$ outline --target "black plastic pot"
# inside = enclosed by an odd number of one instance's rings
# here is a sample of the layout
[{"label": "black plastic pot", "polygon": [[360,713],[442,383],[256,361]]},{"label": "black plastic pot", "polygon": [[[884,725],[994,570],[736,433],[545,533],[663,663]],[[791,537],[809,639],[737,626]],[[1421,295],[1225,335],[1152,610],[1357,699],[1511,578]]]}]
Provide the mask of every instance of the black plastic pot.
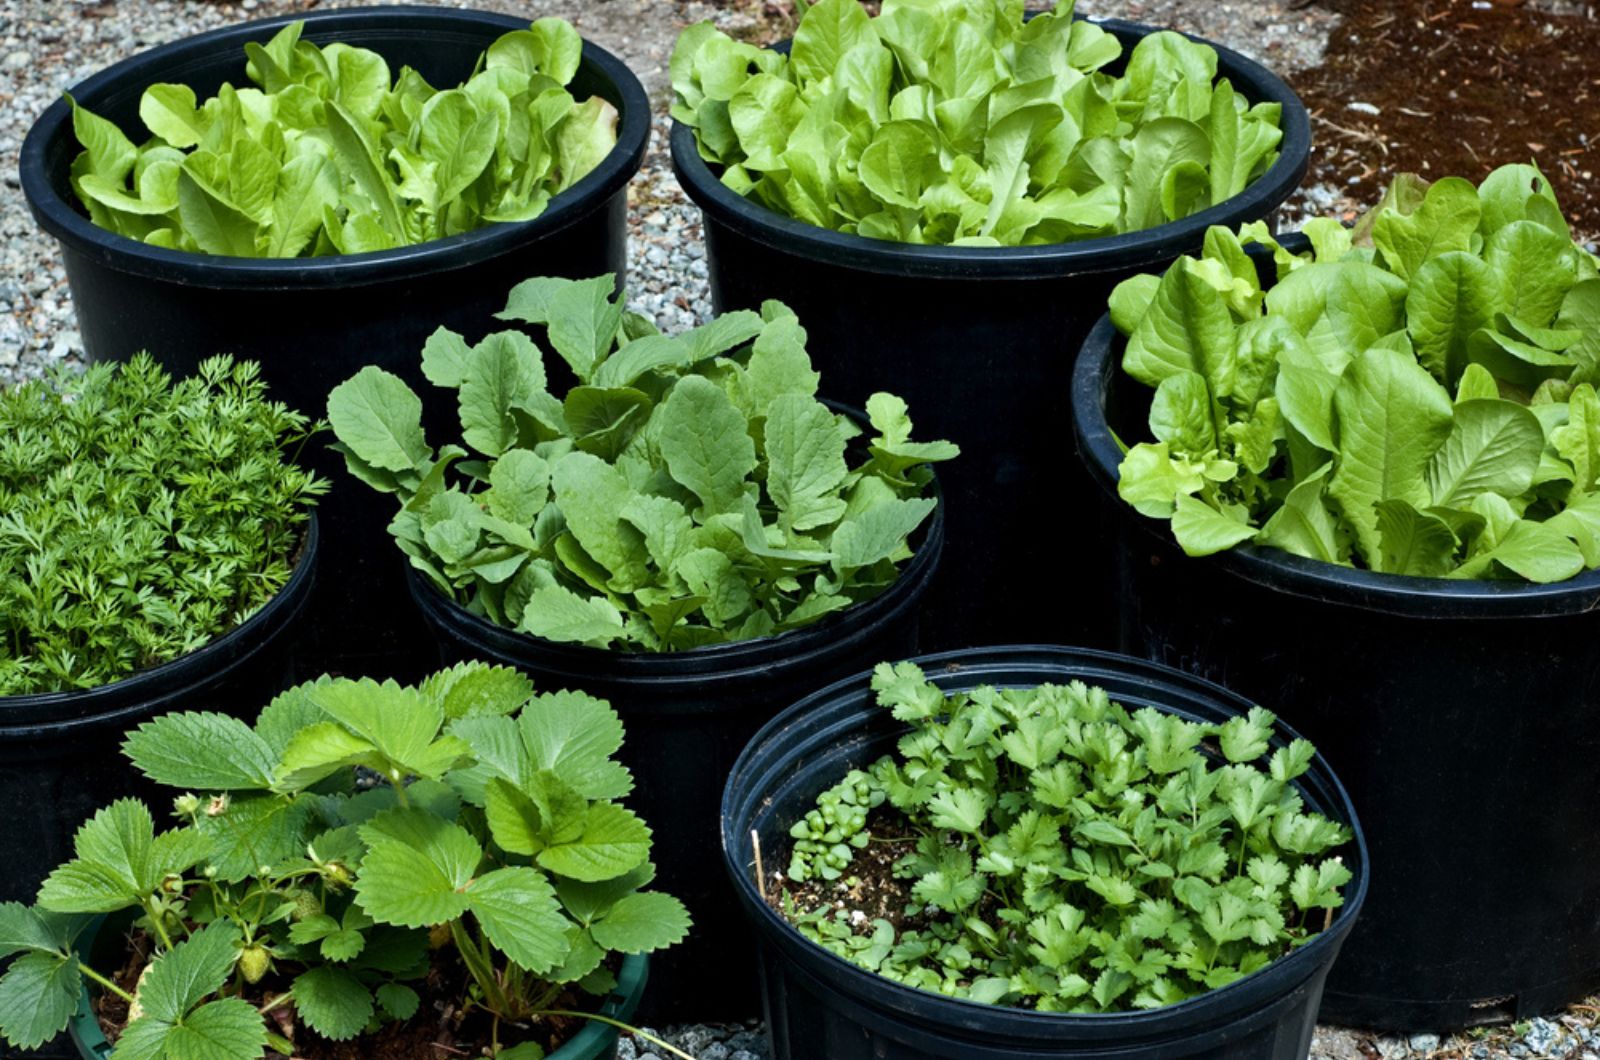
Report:
[{"label": "black plastic pot", "polygon": [[1149,390],[1119,370],[1123,341],[1106,319],[1091,333],[1077,365],[1072,396],[1079,451],[1102,492],[1109,552],[1091,557],[1114,568],[1120,591],[1120,645],[1131,653],[1180,666],[1254,697],[1305,733],[1337,766],[1367,827],[1375,879],[1369,902],[1329,983],[1322,1014],[1327,1022],[1401,1030],[1443,1030],[1546,1012],[1600,988],[1600,725],[1600,572],[1554,585],[1400,577],[1324,564],[1270,549],[1244,547],[1203,559],[1185,557],[1162,523],[1142,518],[1114,494],[1120,455],[1111,431],[1130,445],[1148,436]]},{"label": "black plastic pot", "polygon": [[804,690],[916,650],[921,601],[938,566],[943,543],[944,509],[941,503],[897,581],[882,594],[813,626],[770,637],[667,654],[627,653],[545,641],[492,624],[452,602],[418,573],[411,576],[412,592],[438,642],[444,662],[478,657],[517,667],[532,676],[541,691],[575,687],[610,701],[625,723],[626,742],[620,756],[633,772],[637,786],[627,802],[649,822],[655,836],[656,885],[687,903],[695,924],[687,941],[653,956],[658,973],[641,1019],[663,1017],[673,1021],[746,1018],[758,1010],[753,946],[718,860],[717,812],[725,779],[749,737]]},{"label": "black plastic pot", "polygon": [[[145,348],[176,374],[189,375],[200,360],[222,351],[261,361],[273,396],[310,415],[323,416],[329,390],[367,364],[380,364],[423,391],[419,354],[426,337],[442,325],[476,339],[487,331],[513,285],[538,274],[583,278],[625,270],[626,186],[642,162],[650,126],[649,100],[637,79],[610,53],[585,41],[582,64],[570,89],[579,99],[598,94],[619,108],[618,146],[597,169],[553,201],[540,217],[390,251],[312,259],[248,259],[186,253],[151,247],[92,225],[68,183],[70,163],[79,151],[66,101],[54,102],[32,127],[21,150],[21,185],[38,224],[59,241],[86,351],[91,360],[122,360]],[[315,642],[329,664],[341,659],[358,669],[404,671],[421,634],[408,610],[393,549],[378,547],[385,521],[367,490],[346,477],[341,460],[318,447],[317,468],[345,485],[323,505],[331,564],[344,576],[326,581]],[[410,64],[435,86],[458,84],[472,74],[476,60],[493,39],[531,20],[484,12],[395,6],[304,14],[304,38],[322,44],[337,40],[378,51],[395,71]],[[207,98],[225,81],[244,84],[244,42],[265,41],[293,18],[286,16],[231,26],[154,49],[116,64],[70,89],[79,103],[127,130],[141,130],[136,107],[151,82],[181,82]]]},{"label": "black plastic pot", "polygon": [[[780,862],[789,848],[788,828],[841,776],[890,752],[906,728],[875,702],[867,673],[813,693],[777,717],[757,735],[735,765],[722,804],[723,858],[741,905],[759,937],[767,1022],[776,1060],[922,1060],[1008,1060],[1212,1057],[1303,1060],[1309,1050],[1324,980],[1360,911],[1369,879],[1363,834],[1346,793],[1321,756],[1296,784],[1312,809],[1351,825],[1356,838],[1343,855],[1354,876],[1331,926],[1302,947],[1232,985],[1170,1007],[1128,1014],[1084,1015],[1052,1014],[953,999],[892,982],[845,960],[806,939],[763,900],[754,877],[757,834],[766,868]],[[935,684],[949,692],[987,685],[1016,688],[1079,680],[1100,686],[1128,708],[1150,706],[1200,722],[1224,721],[1252,705],[1223,688],[1163,666],[1092,650],[1029,646],[1009,646],[938,654],[916,660]],[[1290,741],[1296,734],[1281,725],[1274,741]]]},{"label": "black plastic pot", "polygon": [[[7,807],[7,826],[0,830],[0,901],[32,902],[47,872],[73,857],[72,834],[89,816],[118,797],[159,797],[120,753],[124,734],[153,717],[174,711],[201,710],[237,714],[255,710],[295,676],[293,647],[295,629],[313,594],[320,558],[318,521],[313,514],[293,574],[278,594],[245,622],[188,655],[109,684],[82,691],[0,697],[0,806]],[[21,1053],[0,1045],[0,1057],[77,1057],[77,1050],[64,1040],[37,1052]],[[150,802],[159,824],[170,807],[164,802]]]},{"label": "black plastic pot", "polygon": [[[671,139],[675,173],[703,214],[713,305],[719,312],[781,299],[796,311],[811,337],[807,347],[831,397],[859,407],[873,391],[888,390],[906,398],[920,438],[952,438],[964,456],[942,473],[951,508],[949,532],[952,548],[970,561],[940,579],[925,619],[927,641],[941,647],[1020,640],[1105,640],[1101,601],[1074,575],[1075,588],[1052,584],[1058,556],[1089,543],[1084,515],[1093,492],[1061,457],[1072,356],[1118,281],[1199,249],[1206,227],[1267,218],[1299,184],[1308,166],[1310,136],[1307,112],[1290,88],[1266,68],[1219,46],[1219,72],[1252,102],[1277,101],[1283,106],[1281,158],[1238,197],[1182,221],[1127,235],[1055,246],[972,248],[907,245],[834,232],[781,216],[729,190],[698,154],[692,128],[676,124]],[[1107,20],[1100,24],[1130,48],[1153,28]],[[1021,579],[1037,579],[1050,587],[1043,591]]]}]

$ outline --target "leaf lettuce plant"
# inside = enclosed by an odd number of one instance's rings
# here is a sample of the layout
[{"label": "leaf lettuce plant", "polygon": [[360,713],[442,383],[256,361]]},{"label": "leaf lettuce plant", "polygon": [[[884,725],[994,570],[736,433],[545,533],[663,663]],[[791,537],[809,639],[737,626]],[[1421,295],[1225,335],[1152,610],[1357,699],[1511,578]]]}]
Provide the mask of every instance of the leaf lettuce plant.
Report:
[{"label": "leaf lettuce plant", "polygon": [[1169,31],[1152,32],[1133,48],[1120,75],[1106,71],[1124,57],[1119,39],[1091,22],[1073,19],[1071,0],[1025,22],[1023,0],[887,0],[872,18],[856,0],[819,0],[803,12],[788,55],[736,41],[706,22],[683,31],[671,59],[675,119],[693,128],[700,153],[731,189],[782,215],[835,231],[906,243],[990,246],[1054,244],[1136,231],[1181,219],[1237,195],[1275,162],[1281,137],[1279,104],[1250,102],[1217,74],[1218,58],[1213,48]]},{"label": "leaf lettuce plant", "polygon": [[[1148,423],[1152,438],[1130,448],[1121,463],[1119,494],[1147,517],[1167,519],[1186,553],[1205,556],[1249,541],[1325,562],[1402,575],[1557,582],[1600,565],[1600,260],[1575,243],[1548,184],[1533,165],[1498,168],[1479,186],[1452,176],[1431,185],[1404,175],[1352,232],[1329,220],[1309,224],[1310,252],[1289,254],[1258,225],[1235,234],[1212,228],[1201,256],[1181,258],[1164,276],[1139,276],[1118,287],[1111,300],[1112,319],[1128,339],[1122,368],[1153,391]],[[1276,281],[1263,288],[1247,244],[1270,257]]]},{"label": "leaf lettuce plant", "polygon": [[138,112],[152,136],[137,146],[116,125],[72,102],[73,127],[83,149],[71,167],[72,185],[94,224],[153,246],[218,255],[282,258],[357,253],[396,248],[471,231],[493,223],[530,220],[601,162],[616,144],[617,111],[599,96],[578,103],[568,89],[581,62],[582,40],[568,22],[548,17],[500,37],[484,52],[472,77],[459,87],[437,90],[408,66],[395,78],[379,53],[337,42],[321,47],[302,38],[303,22],[289,23],[265,44],[246,44],[248,88],[226,85],[202,103],[187,85],[160,83],[145,89]]},{"label": "leaf lettuce plant", "polygon": [[422,401],[400,378],[375,367],[365,368],[330,394],[328,415],[353,475],[402,501],[390,530],[414,567],[446,594],[490,621],[549,640],[646,651],[672,651],[753,638],[803,627],[883,592],[912,553],[910,539],[935,510],[930,464],[958,455],[951,442],[915,442],[904,401],[878,393],[867,402],[872,437],[852,446],[863,432],[857,422],[822,403],[799,320],[780,303],[728,314],[679,336],[663,336],[644,318],[624,312],[611,275],[584,281],[538,278],[517,286],[500,318],[540,328],[577,384],[556,396],[539,345],[519,329],[494,332],[475,345],[442,328],[422,350],[422,373],[436,386],[456,392],[462,442],[435,449],[422,432]]}]

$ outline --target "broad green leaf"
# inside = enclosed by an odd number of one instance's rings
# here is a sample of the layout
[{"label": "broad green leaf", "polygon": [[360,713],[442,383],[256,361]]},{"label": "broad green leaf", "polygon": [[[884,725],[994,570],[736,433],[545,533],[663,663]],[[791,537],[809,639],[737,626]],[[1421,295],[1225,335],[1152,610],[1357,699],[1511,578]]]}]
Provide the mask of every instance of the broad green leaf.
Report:
[{"label": "broad green leaf", "polygon": [[1413,211],[1387,210],[1379,215],[1373,227],[1372,239],[1389,270],[1406,281],[1412,280],[1427,261],[1446,253],[1470,251],[1472,236],[1477,230],[1482,212],[1476,188],[1460,177],[1446,177],[1429,187],[1422,202]]},{"label": "broad green leaf", "polygon": [[625,629],[620,612],[607,600],[595,597],[581,597],[562,586],[554,585],[533,591],[522,617],[519,628],[528,633],[554,641],[580,643],[603,647],[622,636]]},{"label": "broad green leaf", "polygon": [[594,922],[591,928],[595,942],[609,950],[632,954],[643,953],[665,948],[683,941],[690,929],[689,914],[681,902],[670,895],[653,892],[637,892],[621,898]]},{"label": "broad green leaf", "polygon": [[629,770],[611,759],[623,746],[623,725],[616,711],[605,701],[578,691],[562,691],[536,696],[520,714],[516,722],[533,770],[549,770],[588,799],[615,799],[624,797],[633,789]]},{"label": "broad green leaf", "polygon": [[628,872],[642,864],[649,856],[651,834],[649,828],[631,811],[610,803],[598,802],[591,805],[584,820],[582,834],[571,841],[549,845],[536,856],[538,864],[549,871],[575,880],[592,882],[610,879]]},{"label": "broad green leaf", "polygon": [[1376,509],[1380,548],[1378,569],[1387,573],[1428,577],[1440,577],[1447,573],[1455,564],[1456,538],[1447,524],[1437,517],[1418,511],[1405,501],[1391,499],[1377,502]]},{"label": "broad green leaf", "polygon": [[1474,399],[1456,403],[1453,426],[1443,446],[1434,455],[1426,472],[1434,506],[1463,508],[1482,492],[1492,491],[1508,498],[1521,495],[1531,487],[1545,441],[1544,432],[1536,417],[1527,409],[1512,402],[1496,399]]},{"label": "broad green leaf", "polygon": [[239,719],[218,713],[189,712],[166,715],[137,727],[123,742],[123,752],[138,769],[154,781],[170,787],[208,791],[267,790],[271,785],[276,756],[266,742]]},{"label": "broad green leaf", "polygon": [[658,444],[671,476],[699,498],[705,516],[736,510],[745,491],[745,479],[757,465],[755,450],[744,419],[721,388],[699,376],[682,378],[658,409]]},{"label": "broad green leaf", "polygon": [[1181,495],[1176,498],[1172,524],[1174,536],[1187,555],[1203,556],[1226,550],[1255,536],[1258,530],[1249,523],[1232,517],[1191,496]]},{"label": "broad green leaf", "polygon": [[1453,251],[1432,257],[1417,269],[1405,302],[1409,334],[1415,346],[1417,359],[1443,384],[1453,387],[1468,362],[1468,339],[1493,319],[1498,278],[1483,260],[1469,253]]},{"label": "broad green leaf", "polygon": [[465,891],[471,910],[490,942],[521,967],[538,975],[547,971],[563,961],[568,945],[566,934],[568,922],[562,914],[549,880],[536,869],[525,866],[496,869],[472,881]]},{"label": "broad green leaf", "polygon": [[377,468],[399,472],[415,470],[432,458],[432,450],[426,445],[421,426],[421,401],[400,378],[370,364],[345,382],[335,387],[329,397],[328,416],[337,437],[360,460]]},{"label": "broad green leaf", "polygon": [[233,970],[238,958],[238,944],[243,936],[233,921],[221,920],[200,929],[153,962],[139,984],[138,999],[146,1016],[168,1023],[180,1022],[200,1002],[220,989]]},{"label": "broad green leaf", "polygon": [[77,1010],[83,987],[77,959],[48,953],[32,952],[17,958],[0,978],[0,1038],[24,1051],[37,1048],[62,1033]]},{"label": "broad green leaf", "polygon": [[767,490],[781,512],[780,524],[787,529],[804,531],[835,522],[845,511],[846,505],[838,493],[848,471],[845,456],[845,440],[839,430],[834,414],[818,401],[794,393],[776,398],[768,408],[764,436],[768,467]]},{"label": "broad green leaf", "polygon": [[836,568],[842,571],[857,569],[891,557],[906,547],[908,538],[934,510],[936,502],[930,499],[887,500],[849,516],[840,523],[833,536],[833,561]]},{"label": "broad green leaf", "polygon": [[468,353],[461,364],[461,382],[459,388],[459,406],[462,436],[469,446],[486,455],[499,456],[518,442],[519,430],[515,410],[525,408],[545,388],[545,376],[537,347],[521,332],[505,331],[492,334]]},{"label": "broad green leaf", "polygon": [[396,809],[380,815],[360,828],[362,838],[369,845],[356,886],[356,901],[376,922],[408,927],[425,927],[459,918],[471,904],[464,891],[482,859],[482,850],[467,830],[420,810]]},{"label": "broad green leaf", "polygon": [[292,987],[295,1009],[301,1019],[321,1036],[334,1041],[348,1041],[361,1033],[373,1015],[374,1001],[372,993],[351,970],[324,965],[312,968],[296,977]]},{"label": "broad green leaf", "polygon": [[178,209],[185,231],[204,253],[251,258],[257,254],[257,225],[241,211],[205,187],[185,168],[178,175]]},{"label": "broad green leaf", "polygon": [[1411,358],[1391,350],[1372,348],[1354,359],[1337,387],[1333,401],[1338,458],[1327,493],[1355,530],[1358,546],[1370,565],[1378,566],[1381,554],[1375,505],[1382,500],[1403,500],[1417,507],[1431,503],[1425,473],[1436,452],[1448,438],[1454,418],[1449,396],[1434,378]]}]

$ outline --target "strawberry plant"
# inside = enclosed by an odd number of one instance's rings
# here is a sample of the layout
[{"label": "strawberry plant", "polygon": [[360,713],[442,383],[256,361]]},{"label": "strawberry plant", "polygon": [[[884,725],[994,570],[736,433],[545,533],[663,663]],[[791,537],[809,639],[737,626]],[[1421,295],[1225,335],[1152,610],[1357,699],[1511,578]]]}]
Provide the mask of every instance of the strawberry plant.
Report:
[{"label": "strawberry plant", "polygon": [[[911,663],[879,665],[871,683],[881,705],[909,727],[892,753],[840,779],[790,830],[794,841],[781,901],[784,914],[809,938],[848,960],[900,983],[970,1000],[1064,1012],[1100,1012],[1163,1006],[1233,982],[1292,950],[1330,922],[1352,874],[1331,851],[1352,838],[1348,828],[1309,809],[1294,784],[1316,755],[1306,740],[1273,741],[1274,717],[1259,707],[1221,724],[1200,723],[1148,707],[1130,711],[1085,683],[1017,688],[982,687],[948,696]],[[894,866],[890,875],[867,868],[879,851]]]},{"label": "strawberry plant", "polygon": [[293,571],[312,505],[327,487],[293,461],[313,427],[305,417],[266,399],[257,364],[220,357],[203,362],[196,376],[176,382],[143,353],[125,365],[96,364],[80,375],[62,373],[0,392],[0,696],[93,688],[191,652],[246,620],[284,586]]},{"label": "strawberry plant", "polygon": [[549,389],[542,349],[522,331],[497,331],[474,345],[441,328],[422,350],[422,371],[434,385],[457,391],[463,445],[428,445],[421,424],[422,402],[402,380],[376,367],[365,368],[330,394],[329,417],[353,475],[403,502],[389,529],[414,565],[444,593],[496,623],[555,641],[663,652],[757,637],[802,627],[882,592],[912,553],[909,540],[935,509],[929,464],[958,454],[950,442],[914,442],[904,401],[879,393],[867,403],[873,436],[853,446],[862,428],[820,401],[800,322],[781,304],[727,314],[682,336],[659,335],[648,320],[624,312],[611,275],[583,282],[535,278],[516,287],[502,318],[540,327],[578,384],[559,397]]},{"label": "strawberry plant", "polygon": [[137,145],[112,123],[72,103],[74,131],[84,149],[72,166],[72,186],[96,225],[155,246],[220,255],[285,258],[385,250],[466,232],[494,223],[530,220],[600,163],[616,144],[617,111],[601,97],[578,103],[567,89],[580,66],[582,40],[567,22],[547,17],[491,43],[470,80],[457,87],[436,90],[409,66],[394,76],[381,54],[336,42],[322,47],[300,38],[304,23],[290,23],[265,44],[247,43],[245,72],[256,88],[227,85],[202,104],[188,85],[156,83],[145,90],[138,111],[151,137]]},{"label": "strawberry plant", "polygon": [[[65,1029],[86,980],[129,1003],[112,1060],[187,1060],[199,1056],[301,1055],[311,1035],[335,1041],[359,1039],[392,1022],[425,1019],[452,1036],[473,1020],[488,1055],[510,1060],[544,1057],[553,1017],[605,1019],[562,1007],[573,996],[602,995],[614,987],[615,955],[647,953],[683,939],[689,918],[676,898],[646,889],[653,878],[650,828],[619,801],[632,789],[631,773],[612,758],[623,742],[623,725],[606,703],[577,692],[534,694],[530,681],[514,670],[470,662],[436,674],[417,686],[326,677],[279,695],[253,725],[213,712],[166,715],[131,732],[123,751],[150,780],[177,789],[175,827],[158,832],[152,811],[134,799],[114,802],[85,823],[75,838],[77,857],[48,875],[33,907],[0,903],[0,958],[18,954],[0,982],[0,1039],[28,1049]],[[93,915],[132,912],[136,950],[149,958],[131,989],[72,948]],[[428,982],[443,983],[451,1006],[445,1016],[420,1007]],[[363,791],[356,766],[386,781]]]},{"label": "strawberry plant", "polygon": [[[1496,169],[1479,188],[1457,177],[1429,184],[1401,176],[1378,208],[1351,232],[1328,220],[1309,224],[1310,253],[1288,254],[1261,226],[1208,232],[1202,256],[1181,258],[1164,276],[1139,276],[1119,286],[1112,299],[1112,320],[1128,338],[1122,368],[1155,391],[1148,416],[1152,440],[1136,443],[1121,462],[1119,494],[1142,514],[1167,520],[1186,553],[1205,556],[1248,541],[1317,560],[1401,575],[1556,582],[1600,565],[1600,261],[1575,243],[1547,182],[1534,166]],[[1271,257],[1277,281],[1265,290],[1245,247],[1253,243]]]},{"label": "strawberry plant", "polygon": [[993,246],[1052,244],[1136,231],[1187,217],[1239,194],[1278,158],[1280,104],[1250,104],[1218,71],[1214,49],[1167,30],[1146,35],[1132,50],[1120,75],[1105,70],[1125,57],[1119,39],[1091,22],[1073,19],[1071,0],[1024,23],[1024,0],[886,0],[874,18],[855,0],[819,0],[804,10],[788,54],[736,41],[706,22],[683,31],[671,61],[675,118],[693,128],[701,157],[718,168],[723,184],[773,211],[822,228],[907,243]]}]

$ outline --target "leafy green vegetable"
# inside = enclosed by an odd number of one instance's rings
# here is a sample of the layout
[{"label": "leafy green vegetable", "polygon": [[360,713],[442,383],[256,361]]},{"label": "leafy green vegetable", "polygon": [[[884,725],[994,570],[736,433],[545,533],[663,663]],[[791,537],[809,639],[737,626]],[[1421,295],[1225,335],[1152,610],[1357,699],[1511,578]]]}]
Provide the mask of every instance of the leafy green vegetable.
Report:
[{"label": "leafy green vegetable", "polygon": [[[1328,220],[1307,225],[1312,252],[1290,255],[1258,224],[1236,234],[1212,228],[1201,258],[1182,257],[1163,277],[1140,276],[1120,286],[1112,300],[1114,322],[1128,337],[1123,369],[1154,390],[1149,423],[1154,440],[1136,443],[1121,463],[1120,495],[1147,517],[1171,519],[1175,538],[1189,555],[1207,555],[1248,541],[1326,562],[1403,575],[1560,581],[1600,563],[1600,260],[1575,244],[1546,181],[1532,165],[1497,169],[1477,188],[1456,177],[1432,185],[1404,175],[1353,233]],[[1245,247],[1254,244],[1272,254],[1277,282],[1264,291]]]},{"label": "leafy green vegetable", "polygon": [[1071,0],[1024,23],[1022,0],[886,0],[874,19],[854,0],[819,0],[803,13],[788,56],[733,40],[706,22],[683,31],[672,58],[673,117],[694,129],[701,158],[719,168],[723,184],[776,212],[821,227],[889,241],[976,246],[1055,244],[1139,230],[1184,218],[1237,195],[1274,163],[1281,138],[1279,104],[1247,102],[1217,70],[1216,51],[1173,32],[1152,32],[1133,49],[1120,76],[1103,71],[1123,57],[1119,40],[1090,21],[1073,21]]},{"label": "leafy green vegetable", "polygon": [[474,230],[493,223],[530,220],[543,212],[551,199],[594,169],[616,144],[617,111],[599,97],[578,103],[567,90],[580,64],[582,40],[569,23],[549,17],[499,38],[483,55],[472,78],[459,87],[436,91],[408,66],[393,81],[386,61],[376,52],[339,43],[320,47],[301,38],[303,22],[289,23],[265,45],[248,44],[246,73],[257,88],[226,85],[202,104],[187,85],[154,84],[145,91],[138,111],[152,138],[136,147],[118,127],[72,103],[74,130],[84,149],[72,165],[72,185],[95,224],[150,245],[218,255],[285,258],[386,250]]},{"label": "leafy green vegetable", "polygon": [[579,383],[559,397],[548,390],[541,348],[519,330],[493,333],[475,345],[441,328],[423,348],[423,372],[434,385],[457,391],[463,441],[483,459],[452,443],[436,451],[424,440],[420,399],[396,376],[370,366],[332,391],[328,414],[352,474],[403,502],[389,529],[413,564],[444,592],[495,623],[551,640],[663,652],[756,637],[806,626],[885,590],[911,553],[909,539],[935,508],[928,464],[958,455],[951,442],[913,442],[905,402],[886,393],[872,396],[867,409],[875,437],[853,447],[861,428],[820,401],[800,322],[780,303],[726,315],[696,330],[670,338],[623,309],[610,275],[584,282],[534,278],[516,287],[501,318],[539,326]]},{"label": "leafy green vegetable", "polygon": [[[129,1021],[112,1056],[118,1060],[260,1057],[266,1047],[290,1055],[286,1018],[329,1040],[357,1039],[416,1014],[432,951],[452,947],[469,978],[460,1003],[485,1010],[499,1025],[497,1041],[522,1036],[521,1056],[543,1056],[539,1019],[572,990],[602,996],[616,986],[607,955],[646,953],[681,941],[690,923],[680,901],[646,889],[654,877],[649,827],[618,802],[633,788],[630,772],[612,759],[624,740],[621,722],[606,702],[568,691],[534,696],[530,681],[510,669],[471,662],[435,674],[416,687],[326,677],[283,693],[264,709],[255,727],[216,713],[171,714],[141,725],[128,736],[123,751],[152,781],[184,791],[173,803],[181,826],[157,834],[150,809],[133,799],[114,802],[85,823],[75,838],[76,857],[45,879],[34,907],[0,902],[0,961],[17,955],[0,980],[0,1040],[31,1049],[64,1030],[87,979],[131,1003]],[[72,946],[93,915],[132,910],[153,952],[132,996],[74,955]],[[390,783],[358,791],[355,766],[372,768]]]},{"label": "leafy green vegetable", "polygon": [[143,353],[124,365],[94,365],[80,376],[65,372],[0,392],[0,696],[101,686],[194,650],[247,619],[283,587],[293,570],[311,506],[327,487],[292,461],[313,428],[304,417],[266,398],[257,364],[221,357],[203,362],[197,375],[176,383]]},{"label": "leafy green vegetable", "polygon": [[[1221,724],[1200,724],[1148,707],[1131,712],[1082,682],[1026,688],[980,688],[947,696],[911,662],[877,667],[871,683],[880,704],[910,726],[894,754],[846,775],[795,825],[783,912],[808,937],[847,959],[898,982],[955,997],[1052,1011],[1097,1012],[1159,1007],[1229,984],[1287,953],[1329,922],[1353,874],[1330,851],[1351,839],[1348,828],[1307,809],[1293,782],[1309,768],[1316,751],[1302,739],[1273,746],[1274,716],[1259,707]],[[893,864],[899,895],[847,875],[875,845],[901,854]],[[854,906],[876,903],[891,910],[876,919]]]}]

